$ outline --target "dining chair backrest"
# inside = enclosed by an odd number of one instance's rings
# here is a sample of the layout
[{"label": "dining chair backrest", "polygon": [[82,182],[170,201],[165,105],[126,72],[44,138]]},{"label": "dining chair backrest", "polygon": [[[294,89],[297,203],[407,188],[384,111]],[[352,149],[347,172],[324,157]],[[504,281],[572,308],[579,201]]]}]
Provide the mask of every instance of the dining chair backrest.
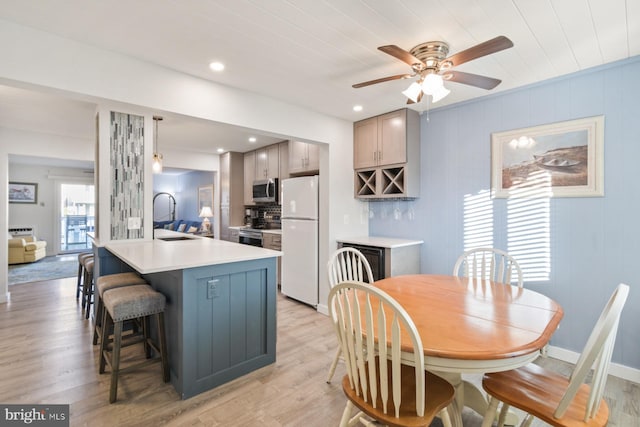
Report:
[{"label": "dining chair backrest", "polygon": [[510,255],[506,252],[495,248],[474,248],[461,254],[454,265],[453,274],[455,276],[475,278],[508,284],[517,284],[518,287],[523,287],[523,282],[522,271],[517,261]]},{"label": "dining chair backrest", "polygon": [[[396,419],[400,412],[402,383],[401,378],[401,356],[403,344],[414,350],[410,357],[412,366],[419,367],[425,366],[422,342],[414,323],[404,309],[391,297],[382,290],[361,282],[347,281],[338,284],[331,289],[329,296],[329,308],[345,361],[350,387],[358,395],[370,400],[375,409],[379,398],[385,415],[394,410]],[[417,416],[423,416],[425,409],[425,377],[423,369],[415,369],[415,409]],[[404,332],[408,338],[409,343],[400,340]],[[388,396],[389,384],[393,393]],[[378,345],[378,343],[390,343],[390,345]]]},{"label": "dining chair backrest", "polygon": [[569,385],[554,414],[555,418],[562,418],[571,402],[593,367],[593,374],[591,378],[590,391],[584,420],[587,420],[594,417],[602,400],[611,360],[621,313],[628,296],[629,288],[627,284],[619,284],[603,310],[571,374]]},{"label": "dining chair backrest", "polygon": [[373,283],[373,276],[371,268],[366,258],[357,248],[346,247],[341,248],[334,252],[327,264],[327,268],[330,286],[332,287],[339,283],[346,281],[355,281]]}]

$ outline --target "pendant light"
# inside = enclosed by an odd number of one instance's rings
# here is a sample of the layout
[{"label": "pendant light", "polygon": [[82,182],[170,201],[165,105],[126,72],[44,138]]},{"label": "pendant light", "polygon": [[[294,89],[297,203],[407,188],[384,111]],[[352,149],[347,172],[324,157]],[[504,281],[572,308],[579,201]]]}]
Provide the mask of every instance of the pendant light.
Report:
[{"label": "pendant light", "polygon": [[163,166],[162,164],[163,158],[162,154],[158,152],[158,122],[163,120],[163,117],[159,116],[152,116],[155,123],[154,146],[154,150],[152,167],[153,173],[157,174],[162,173]]}]

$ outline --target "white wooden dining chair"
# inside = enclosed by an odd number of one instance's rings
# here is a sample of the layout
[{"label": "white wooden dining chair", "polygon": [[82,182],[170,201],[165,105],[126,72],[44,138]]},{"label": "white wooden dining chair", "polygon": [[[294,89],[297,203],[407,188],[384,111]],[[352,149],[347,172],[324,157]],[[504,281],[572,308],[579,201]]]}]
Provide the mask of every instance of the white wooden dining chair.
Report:
[{"label": "white wooden dining chair", "polygon": [[[361,282],[347,281],[333,287],[329,295],[329,309],[345,360],[347,372],[342,381],[343,390],[348,400],[339,426],[349,426],[358,422],[373,426],[371,419],[386,425],[401,426],[429,426],[436,416],[440,417],[445,427],[450,427],[451,423],[447,407],[452,403],[455,393],[452,385],[445,380],[425,370],[422,341],[413,321],[403,308],[391,297],[382,290]],[[360,411],[352,416],[354,406]]]},{"label": "white wooden dining chair", "polygon": [[[346,281],[355,281],[373,283],[373,276],[371,268],[366,258],[359,250],[350,247],[346,247],[336,250],[327,264],[327,268],[330,287],[332,288],[339,283]],[[330,368],[327,383],[330,383],[334,374],[341,355],[341,349],[339,345]]]},{"label": "white wooden dining chair", "polygon": [[[521,425],[529,426],[535,417],[553,426],[561,427],[574,426],[607,426],[609,409],[603,397],[621,312],[628,296],[629,287],[621,283],[614,292],[599,318],[570,376],[567,377],[533,364],[510,371],[485,374],[482,382],[484,390],[491,396],[489,407],[485,415],[482,427],[490,427],[495,418],[498,404],[504,402],[498,421],[498,427],[504,426],[504,417],[510,405],[528,413]],[[593,367],[593,374],[587,382],[587,377]]]},{"label": "white wooden dining chair", "polygon": [[506,252],[495,248],[475,248],[464,252],[459,257],[454,265],[453,274],[455,276],[477,278],[485,280],[491,280],[495,282],[513,284],[523,288],[523,282],[522,271],[517,261],[510,255]]}]

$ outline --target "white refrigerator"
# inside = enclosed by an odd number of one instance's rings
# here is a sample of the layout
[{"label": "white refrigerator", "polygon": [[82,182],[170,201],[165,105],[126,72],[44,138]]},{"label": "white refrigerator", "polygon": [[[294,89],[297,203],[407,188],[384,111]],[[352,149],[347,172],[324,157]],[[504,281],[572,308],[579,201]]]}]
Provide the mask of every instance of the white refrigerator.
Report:
[{"label": "white refrigerator", "polygon": [[282,210],[281,217],[282,239],[282,262],[281,291],[284,295],[315,307],[318,303],[318,232],[318,208],[319,204],[318,181],[318,175],[285,179],[282,183]]}]

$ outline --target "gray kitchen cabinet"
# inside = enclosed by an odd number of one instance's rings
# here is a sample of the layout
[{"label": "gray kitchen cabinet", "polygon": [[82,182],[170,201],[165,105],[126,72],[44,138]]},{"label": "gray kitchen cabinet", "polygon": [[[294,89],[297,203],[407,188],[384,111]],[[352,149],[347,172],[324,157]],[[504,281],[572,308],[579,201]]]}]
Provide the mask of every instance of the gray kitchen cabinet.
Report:
[{"label": "gray kitchen cabinet", "polygon": [[279,178],[279,144],[274,144],[255,151],[255,179],[259,180],[262,179]]},{"label": "gray kitchen cabinet", "polygon": [[243,197],[244,201],[244,205],[256,205],[253,201],[253,195],[252,191],[253,181],[255,180],[256,160],[255,150],[250,152],[244,153],[244,181],[243,179],[244,195]]},{"label": "gray kitchen cabinet", "polygon": [[414,110],[401,109],[393,112],[367,119],[354,123],[354,169],[397,164],[407,162],[407,152],[408,120],[407,115],[418,115]]},{"label": "gray kitchen cabinet", "polygon": [[420,191],[420,132],[419,115],[415,110],[404,109],[374,117],[354,123],[354,197],[364,199],[386,199],[390,198],[405,199],[411,199],[419,197]]},{"label": "gray kitchen cabinet", "polygon": [[220,155],[220,239],[225,240],[230,240],[230,234],[229,227],[243,225],[244,221],[244,189],[243,185],[244,179],[244,157],[242,153],[232,152],[228,152]]},{"label": "gray kitchen cabinet", "polygon": [[[263,244],[262,242],[263,248],[281,251],[281,234],[277,233],[267,232],[262,232]],[[280,285],[281,281],[281,256],[277,260],[277,284]]]},{"label": "gray kitchen cabinet", "polygon": [[319,146],[315,144],[298,141],[289,141],[288,150],[289,148],[289,175],[303,175],[318,172],[319,170]]},{"label": "gray kitchen cabinet", "polygon": [[289,172],[289,157],[288,141],[283,142],[279,143],[279,187],[280,194],[278,198],[278,204],[282,204],[282,183],[284,179],[288,179],[290,177]]}]

